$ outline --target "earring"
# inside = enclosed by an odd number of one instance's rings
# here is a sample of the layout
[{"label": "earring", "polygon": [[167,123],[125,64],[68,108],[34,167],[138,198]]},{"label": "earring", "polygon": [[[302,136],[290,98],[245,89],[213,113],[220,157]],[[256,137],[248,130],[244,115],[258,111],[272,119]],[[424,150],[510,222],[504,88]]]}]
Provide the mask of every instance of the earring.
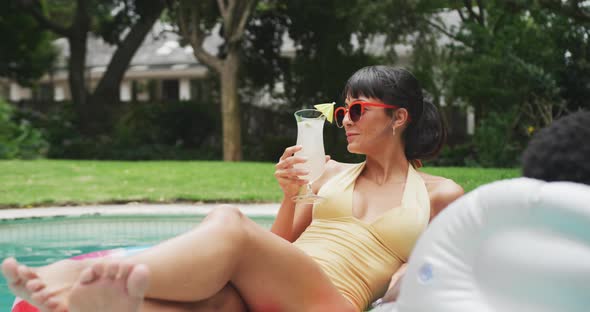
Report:
[{"label": "earring", "polygon": [[395,127],[391,128],[394,130],[392,132],[394,137],[396,134],[396,128]]}]

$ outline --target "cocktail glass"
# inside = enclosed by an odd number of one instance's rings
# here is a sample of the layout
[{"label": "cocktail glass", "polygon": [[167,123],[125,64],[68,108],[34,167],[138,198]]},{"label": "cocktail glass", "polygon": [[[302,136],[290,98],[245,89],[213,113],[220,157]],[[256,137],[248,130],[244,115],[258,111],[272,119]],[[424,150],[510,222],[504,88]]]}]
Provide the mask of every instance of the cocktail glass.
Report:
[{"label": "cocktail glass", "polygon": [[325,165],[325,154],[323,142],[323,128],[326,117],[320,111],[313,109],[305,109],[294,112],[297,123],[298,134],[297,135],[297,145],[303,146],[301,150],[295,154],[296,156],[307,157],[307,162],[295,165],[296,168],[308,170],[309,174],[301,178],[308,180],[307,185],[303,186],[298,195],[294,197],[295,202],[312,203],[322,200],[322,197],[314,194],[311,188],[311,184],[323,173]]}]

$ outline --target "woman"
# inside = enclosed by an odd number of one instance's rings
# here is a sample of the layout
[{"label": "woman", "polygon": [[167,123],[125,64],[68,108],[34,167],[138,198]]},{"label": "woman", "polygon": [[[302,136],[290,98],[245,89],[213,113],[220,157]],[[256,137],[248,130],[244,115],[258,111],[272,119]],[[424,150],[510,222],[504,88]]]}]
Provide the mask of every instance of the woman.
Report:
[{"label": "woman", "polygon": [[12,259],[4,260],[3,269],[14,293],[47,311],[138,311],[143,301],[142,311],[192,311],[212,302],[230,300],[232,307],[226,311],[237,311],[242,301],[249,311],[361,311],[373,300],[383,295],[392,276],[406,260],[416,240],[431,218],[463,193],[463,189],[451,180],[418,172],[413,166],[421,159],[434,157],[441,148],[446,135],[440,115],[432,104],[424,100],[418,81],[406,70],[383,66],[374,66],[360,69],[349,79],[344,90],[346,108],[338,109],[336,115],[337,123],[345,129],[349,152],[366,155],[366,161],[359,164],[347,164],[329,161],[323,174],[313,185],[313,190],[326,199],[321,204],[298,207],[291,199],[307,181],[299,178],[307,173],[292,166],[306,160],[292,155],[301,147],[288,147],[276,166],[276,176],[285,196],[270,233],[241,214],[235,207],[227,206],[216,209],[195,229],[127,259],[124,263],[96,261],[78,262],[64,261],[35,270],[19,265]]}]

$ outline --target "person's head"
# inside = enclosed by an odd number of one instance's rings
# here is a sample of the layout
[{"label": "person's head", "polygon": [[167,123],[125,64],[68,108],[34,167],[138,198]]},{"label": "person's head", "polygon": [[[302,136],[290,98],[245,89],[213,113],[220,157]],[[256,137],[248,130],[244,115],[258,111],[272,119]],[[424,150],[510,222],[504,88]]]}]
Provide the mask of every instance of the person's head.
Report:
[{"label": "person's head", "polygon": [[[424,99],[423,91],[417,79],[406,69],[387,66],[369,66],[360,69],[351,76],[347,82],[343,92],[343,98],[351,110],[347,112],[341,109],[338,116],[348,135],[348,148],[349,152],[364,154],[368,151],[378,148],[386,142],[400,142],[407,160],[429,159],[436,156],[445,142],[447,133],[442,117],[438,110],[431,102]],[[364,105],[361,116],[361,105],[353,106],[358,101],[376,104],[387,104],[391,107]]]},{"label": "person's head", "polygon": [[570,114],[555,121],[550,125],[540,130],[533,136],[523,154],[522,160],[523,164],[523,176],[550,182],[555,181],[565,181],[590,184],[590,112],[580,112]]}]

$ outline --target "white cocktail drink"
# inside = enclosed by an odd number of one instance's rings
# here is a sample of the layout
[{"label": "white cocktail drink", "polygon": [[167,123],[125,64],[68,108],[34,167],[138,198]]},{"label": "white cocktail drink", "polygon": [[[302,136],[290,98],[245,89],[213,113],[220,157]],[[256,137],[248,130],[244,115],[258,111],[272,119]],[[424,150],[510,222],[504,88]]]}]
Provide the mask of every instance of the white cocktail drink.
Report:
[{"label": "white cocktail drink", "polygon": [[324,118],[318,118],[316,119],[305,119],[298,123],[298,128],[297,145],[303,146],[303,149],[296,154],[296,156],[307,157],[307,162],[302,164],[297,165],[311,173],[303,178],[312,182],[321,175],[324,169],[325,159],[325,153],[323,143],[323,132]]},{"label": "white cocktail drink", "polygon": [[[304,163],[295,165],[296,168],[301,168],[310,171],[308,175],[301,177],[311,183],[321,175],[324,169],[325,161],[325,154],[323,142],[323,127],[325,119],[321,112],[313,109],[306,109],[295,112],[295,116],[297,120],[297,126],[298,130],[297,139],[297,144],[303,147],[295,156],[306,157],[307,161]],[[303,193],[297,197],[297,201],[314,201],[320,198],[312,193],[309,183]]]}]

